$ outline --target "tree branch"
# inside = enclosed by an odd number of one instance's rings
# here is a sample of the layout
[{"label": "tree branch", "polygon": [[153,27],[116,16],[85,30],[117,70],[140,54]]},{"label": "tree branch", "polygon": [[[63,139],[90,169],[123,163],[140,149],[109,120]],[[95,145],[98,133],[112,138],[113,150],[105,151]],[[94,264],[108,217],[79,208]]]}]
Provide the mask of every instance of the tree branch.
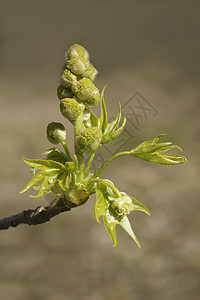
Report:
[{"label": "tree branch", "polygon": [[12,216],[4,218],[0,220],[0,230],[4,230],[9,228],[10,227],[15,227],[21,224],[34,225],[36,225],[44,223],[50,221],[50,219],[59,214],[63,212],[70,211],[71,209],[72,208],[77,206],[71,202],[69,202],[67,206],[63,203],[62,199],[59,199],[55,205],[54,204],[52,205],[53,201],[49,206],[46,207],[40,206],[35,209],[31,209],[22,211],[22,212]]}]

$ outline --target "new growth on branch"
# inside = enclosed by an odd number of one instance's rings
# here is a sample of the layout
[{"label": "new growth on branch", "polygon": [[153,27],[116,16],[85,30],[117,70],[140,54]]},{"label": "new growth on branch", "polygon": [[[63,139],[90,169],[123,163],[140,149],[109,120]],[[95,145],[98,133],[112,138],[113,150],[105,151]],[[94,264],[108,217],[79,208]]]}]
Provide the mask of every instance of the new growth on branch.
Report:
[{"label": "new growth on branch", "polygon": [[[123,155],[127,155],[139,158],[147,161],[165,165],[175,165],[183,163],[187,161],[185,157],[181,155],[168,154],[169,150],[176,148],[182,151],[180,147],[171,145],[170,142],[158,143],[163,134],[159,135],[152,140],[144,142],[132,150],[120,152],[111,157],[93,174],[90,170],[91,165],[95,155],[99,147],[113,139],[117,138],[124,129],[126,122],[125,117],[121,125],[121,106],[118,102],[118,113],[114,121],[109,124],[104,98],[105,86],[101,94],[93,82],[98,72],[90,61],[88,51],[83,47],[77,44],[73,44],[65,54],[65,59],[61,74],[60,81],[57,91],[58,98],[60,99],[60,110],[64,118],[68,120],[74,128],[74,154],[70,153],[66,144],[67,136],[67,132],[63,124],[56,122],[50,123],[47,127],[47,138],[51,144],[62,146],[63,152],[55,146],[49,149],[42,154],[46,157],[42,159],[29,159],[23,158],[23,160],[30,168],[33,177],[20,193],[23,193],[32,188],[38,191],[37,195],[29,196],[33,198],[39,198],[47,194],[52,194],[55,198],[48,207],[56,207],[61,200],[67,211],[72,207],[82,205],[89,199],[92,194],[96,194],[96,199],[93,212],[94,217],[99,224],[99,219],[102,215],[105,228],[113,242],[113,246],[117,245],[116,231],[115,231],[117,223],[129,234],[140,248],[139,242],[131,227],[128,216],[133,211],[141,211],[149,215],[149,210],[142,204],[134,198],[121,191],[108,179],[104,179],[100,177],[103,170],[115,159]],[[101,112],[100,118],[93,111],[93,110],[100,102]]]}]

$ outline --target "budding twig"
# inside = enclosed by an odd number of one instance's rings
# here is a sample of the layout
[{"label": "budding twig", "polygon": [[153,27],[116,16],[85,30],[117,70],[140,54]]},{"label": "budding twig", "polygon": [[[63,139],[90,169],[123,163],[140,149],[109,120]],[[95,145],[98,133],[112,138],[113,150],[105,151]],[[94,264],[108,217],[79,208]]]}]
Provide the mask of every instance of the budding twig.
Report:
[{"label": "budding twig", "polygon": [[4,218],[0,220],[0,230],[5,230],[11,227],[16,227],[21,224],[33,225],[37,225],[45,223],[49,221],[54,217],[59,214],[68,211],[70,211],[72,207],[73,207],[77,206],[71,203],[71,206],[69,203],[69,207],[64,204],[62,200],[63,199],[59,199],[55,205],[53,207],[51,204],[47,207],[39,206],[35,209],[31,209],[25,210],[15,215],[14,215]]}]

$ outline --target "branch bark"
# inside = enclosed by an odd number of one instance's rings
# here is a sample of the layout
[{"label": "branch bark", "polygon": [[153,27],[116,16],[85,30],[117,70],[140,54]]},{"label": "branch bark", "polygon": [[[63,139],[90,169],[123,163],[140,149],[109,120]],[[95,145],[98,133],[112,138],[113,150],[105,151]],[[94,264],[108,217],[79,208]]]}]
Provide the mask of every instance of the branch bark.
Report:
[{"label": "branch bark", "polygon": [[41,206],[40,206],[35,209],[33,209],[25,210],[15,215],[10,216],[2,219],[0,221],[0,230],[5,230],[11,227],[16,227],[21,224],[34,225],[42,224],[47,222],[57,215],[63,212],[70,211],[72,207],[76,207],[76,205],[70,202],[68,206],[67,205],[63,203],[62,199],[59,199],[55,205],[50,205],[45,207]]}]

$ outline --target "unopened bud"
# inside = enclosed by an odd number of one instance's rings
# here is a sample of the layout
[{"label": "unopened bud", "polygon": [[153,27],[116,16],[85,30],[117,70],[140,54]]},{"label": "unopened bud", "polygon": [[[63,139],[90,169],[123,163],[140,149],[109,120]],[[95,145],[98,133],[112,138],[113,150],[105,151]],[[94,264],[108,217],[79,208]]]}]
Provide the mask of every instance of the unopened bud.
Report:
[{"label": "unopened bud", "polygon": [[83,74],[82,73],[82,77],[90,79],[92,81],[94,81],[98,72],[91,63],[90,63]]},{"label": "unopened bud", "polygon": [[65,69],[62,74],[61,77],[61,81],[64,87],[65,86],[67,88],[72,88],[70,87],[74,84],[76,84],[77,80],[77,79],[76,75],[75,75],[67,69]]},{"label": "unopened bud", "polygon": [[65,88],[61,83],[57,88],[57,95],[60,100],[64,98],[69,98],[73,97],[74,94],[73,93],[71,89]]},{"label": "unopened bud", "polygon": [[85,59],[88,60],[89,60],[89,54],[87,50],[85,48],[78,44],[74,44],[74,46],[73,44],[65,54],[65,60],[67,61],[69,59],[80,57]]},{"label": "unopened bud", "polygon": [[47,139],[53,144],[57,144],[61,143],[66,140],[66,133],[65,128],[61,123],[53,122],[48,124],[46,132],[47,132]]},{"label": "unopened bud", "polygon": [[88,62],[86,59],[79,57],[75,58],[73,58],[67,61],[66,67],[73,73],[76,75],[82,75],[86,70],[89,63]]},{"label": "unopened bud", "polygon": [[84,111],[85,107],[83,104],[79,104],[75,99],[71,98],[65,98],[61,100],[60,104],[60,108],[62,115],[68,119],[69,121],[73,121],[77,119],[83,111]]},{"label": "unopened bud", "polygon": [[91,108],[95,107],[98,103],[100,98],[100,94],[98,89],[95,86],[90,79],[84,78],[80,80],[79,80],[75,86],[72,86],[72,90],[79,100],[83,102],[86,107]]},{"label": "unopened bud", "polygon": [[89,128],[83,129],[77,137],[75,142],[79,150],[89,155],[96,151],[100,145],[101,140],[102,136],[102,130],[96,127],[91,127],[93,128]]}]

